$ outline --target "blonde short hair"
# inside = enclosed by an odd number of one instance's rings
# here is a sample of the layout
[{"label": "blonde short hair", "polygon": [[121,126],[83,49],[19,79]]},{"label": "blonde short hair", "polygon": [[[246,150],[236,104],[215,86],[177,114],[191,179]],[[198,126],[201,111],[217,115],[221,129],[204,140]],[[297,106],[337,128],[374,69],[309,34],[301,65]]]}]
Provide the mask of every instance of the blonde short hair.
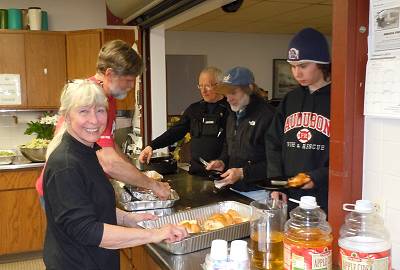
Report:
[{"label": "blonde short hair", "polygon": [[91,81],[87,80],[76,80],[66,84],[63,89],[60,100],[61,104],[59,111],[59,115],[63,116],[64,120],[63,124],[57,132],[52,140],[48,146],[46,154],[46,160],[50,155],[57,147],[61,142],[62,137],[68,127],[65,121],[65,118],[71,110],[78,107],[91,106],[95,106],[108,108],[108,102],[107,98],[104,93],[102,88],[97,84]]}]

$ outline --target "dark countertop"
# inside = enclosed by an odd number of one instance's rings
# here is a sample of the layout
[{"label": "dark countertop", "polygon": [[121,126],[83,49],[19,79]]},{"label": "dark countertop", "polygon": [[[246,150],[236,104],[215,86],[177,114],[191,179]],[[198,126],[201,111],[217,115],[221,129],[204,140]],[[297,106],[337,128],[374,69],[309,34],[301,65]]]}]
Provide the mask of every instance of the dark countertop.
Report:
[{"label": "dark countertop", "polygon": [[[229,200],[237,201],[243,203],[250,204],[251,199],[229,190],[214,192],[214,183],[205,177],[194,176],[189,174],[186,171],[180,170],[177,174],[168,175],[164,175],[164,178],[167,179],[171,186],[178,192],[180,199],[174,206],[174,210],[178,211]],[[173,270],[177,270],[192,269],[190,270],[202,269],[201,265],[204,261],[206,254],[210,252],[210,249],[206,249],[183,255],[175,255],[168,252],[153,244],[147,244],[145,247],[150,256],[159,264],[162,269]]]}]

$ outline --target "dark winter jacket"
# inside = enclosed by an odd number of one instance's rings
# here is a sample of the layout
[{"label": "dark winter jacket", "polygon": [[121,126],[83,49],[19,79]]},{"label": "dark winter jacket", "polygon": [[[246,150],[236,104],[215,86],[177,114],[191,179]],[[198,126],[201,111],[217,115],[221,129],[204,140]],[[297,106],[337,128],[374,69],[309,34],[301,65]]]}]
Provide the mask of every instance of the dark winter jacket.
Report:
[{"label": "dark winter jacket", "polygon": [[229,106],[225,98],[215,103],[208,103],[203,100],[192,104],[186,109],[181,117],[179,122],[151,142],[150,145],[153,149],[159,149],[171,145],[180,140],[189,132],[191,136],[191,160],[190,173],[204,175],[205,171],[204,167],[199,161],[199,156],[208,161],[216,159],[221,153],[225,139],[225,132],[226,120],[230,111]]},{"label": "dark winter jacket", "polygon": [[[290,198],[298,199],[302,196],[308,195],[316,197],[319,204],[324,211],[327,212],[328,200],[328,177],[329,155],[330,121],[330,84],[314,91],[311,95],[307,87],[300,87],[288,93],[278,107],[272,123],[266,137],[268,165],[267,172],[269,178],[280,177],[289,178],[301,172],[304,172],[310,175],[315,185],[314,189],[291,189],[287,191]],[[295,205],[290,204],[288,209],[292,209]]]},{"label": "dark winter jacket", "polygon": [[265,148],[265,134],[272,120],[274,113],[274,108],[260,97],[256,95],[252,95],[243,115],[238,119],[237,114],[233,112],[230,113],[227,122],[226,144],[220,158],[226,165],[226,169],[233,168],[243,168],[244,178],[233,185],[233,188],[244,191],[248,191],[257,189],[253,183],[257,181],[261,181],[266,179],[266,164],[267,162]]}]

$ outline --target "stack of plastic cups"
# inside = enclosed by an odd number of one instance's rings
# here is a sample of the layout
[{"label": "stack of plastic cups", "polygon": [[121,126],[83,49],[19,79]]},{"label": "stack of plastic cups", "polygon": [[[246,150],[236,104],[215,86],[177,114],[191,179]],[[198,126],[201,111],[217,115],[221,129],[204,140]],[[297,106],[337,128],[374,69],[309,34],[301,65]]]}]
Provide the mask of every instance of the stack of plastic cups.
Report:
[{"label": "stack of plastic cups", "polygon": [[229,265],[230,263],[230,269],[235,270],[246,270],[250,269],[250,263],[249,259],[247,246],[247,242],[243,240],[233,240],[231,244]]},{"label": "stack of plastic cups", "polygon": [[228,252],[227,241],[218,239],[212,241],[211,250],[210,254],[206,256],[205,264],[205,268],[208,270],[226,270],[228,259]]},{"label": "stack of plastic cups", "polygon": [[7,29],[8,27],[8,14],[6,9],[0,9],[0,29]]},{"label": "stack of plastic cups", "polygon": [[13,8],[9,8],[11,9],[8,9],[8,29],[18,29],[16,30],[22,29],[22,13],[20,9]]}]

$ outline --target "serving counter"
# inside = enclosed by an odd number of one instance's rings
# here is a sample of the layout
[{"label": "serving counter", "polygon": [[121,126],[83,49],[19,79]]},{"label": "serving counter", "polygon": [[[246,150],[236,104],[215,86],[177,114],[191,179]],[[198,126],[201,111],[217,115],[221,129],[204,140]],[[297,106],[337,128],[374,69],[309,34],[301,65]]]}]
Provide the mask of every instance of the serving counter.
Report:
[{"label": "serving counter", "polygon": [[[173,207],[173,211],[179,211],[224,201],[232,200],[248,204],[252,200],[248,198],[229,190],[217,191],[214,188],[214,184],[205,177],[194,176],[189,174],[183,170],[179,170],[177,174],[165,175],[164,178],[168,180],[172,188],[178,192],[180,199]],[[153,244],[146,245],[130,249],[124,249],[121,253],[121,269],[136,269],[140,270],[151,269],[160,269],[175,270],[192,269],[190,270],[202,269],[201,265],[204,261],[206,254],[210,252],[210,248],[183,255],[175,255],[168,252]]]}]

